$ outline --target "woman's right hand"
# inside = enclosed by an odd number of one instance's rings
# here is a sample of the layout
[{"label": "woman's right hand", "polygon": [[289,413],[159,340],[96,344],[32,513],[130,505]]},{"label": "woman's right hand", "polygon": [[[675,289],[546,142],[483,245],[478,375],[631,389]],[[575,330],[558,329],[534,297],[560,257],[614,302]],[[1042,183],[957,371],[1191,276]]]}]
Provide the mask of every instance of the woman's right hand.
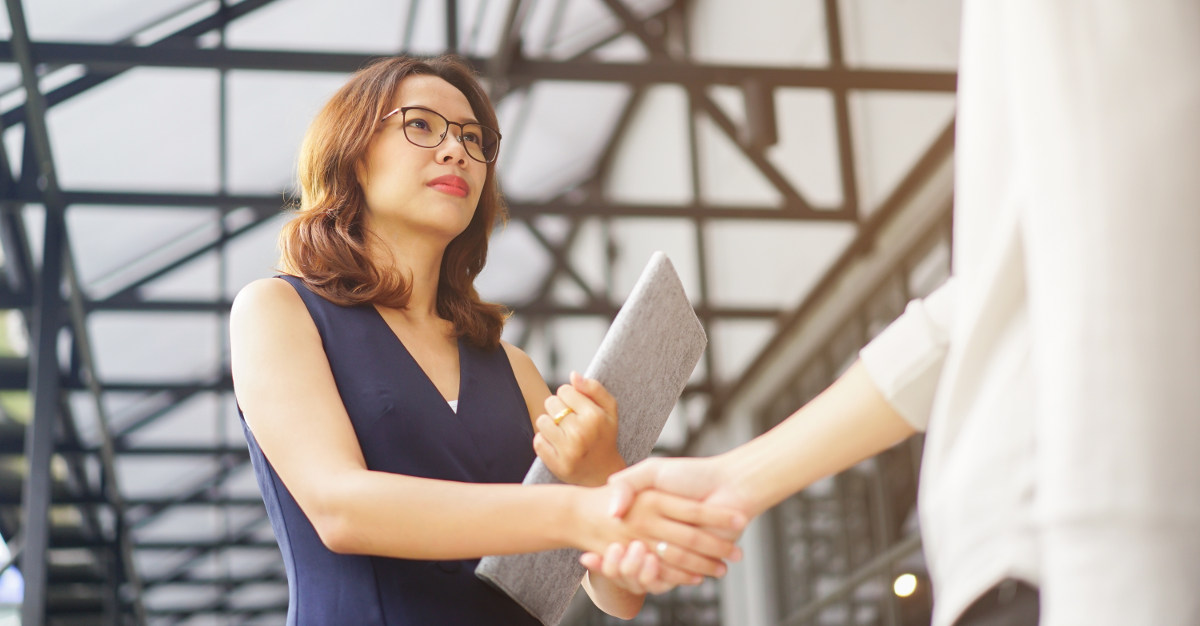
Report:
[{"label": "woman's right hand", "polygon": [[[611,509],[615,487],[607,486],[581,491],[577,511],[579,532],[575,538],[577,547],[585,551],[604,554],[614,543],[629,547],[639,541],[649,557],[636,559],[638,563],[651,562],[656,566],[658,580],[670,586],[699,583],[703,576],[722,577],[727,569],[724,560],[740,560],[740,550],[730,538],[738,535],[747,522],[743,513],[734,509],[720,507],[652,490],[639,492],[623,518],[617,518]],[[634,548],[635,555],[642,551]]]}]

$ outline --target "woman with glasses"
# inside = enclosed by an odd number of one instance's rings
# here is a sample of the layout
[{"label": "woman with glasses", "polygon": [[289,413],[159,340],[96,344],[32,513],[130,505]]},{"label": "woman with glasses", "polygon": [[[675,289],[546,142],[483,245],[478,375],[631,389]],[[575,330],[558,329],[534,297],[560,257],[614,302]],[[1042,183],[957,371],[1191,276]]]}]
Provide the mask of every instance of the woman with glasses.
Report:
[{"label": "woman with glasses", "polygon": [[[506,309],[481,300],[472,283],[484,266],[491,227],[504,212],[494,172],[501,139],[492,105],[470,71],[452,57],[428,60],[397,58],[377,62],[359,72],[331,98],[309,128],[298,162],[301,208],[280,234],[282,276],[248,284],[234,301],[231,317],[231,347],[234,384],[256,473],[290,582],[288,624],[538,624],[523,608],[473,575],[480,556],[570,547],[598,551],[613,542],[670,545],[657,572],[680,584],[723,573],[722,561],[737,551],[730,542],[697,529],[741,526],[739,514],[656,494],[638,501],[624,521],[608,515],[606,477],[625,465],[616,451],[616,405],[597,382],[573,379],[603,400],[578,413],[564,409],[524,352],[500,340]],[[594,574],[583,585],[599,607],[626,619],[641,610],[642,596]],[[574,485],[525,487],[521,482],[536,452],[561,479]]]}]

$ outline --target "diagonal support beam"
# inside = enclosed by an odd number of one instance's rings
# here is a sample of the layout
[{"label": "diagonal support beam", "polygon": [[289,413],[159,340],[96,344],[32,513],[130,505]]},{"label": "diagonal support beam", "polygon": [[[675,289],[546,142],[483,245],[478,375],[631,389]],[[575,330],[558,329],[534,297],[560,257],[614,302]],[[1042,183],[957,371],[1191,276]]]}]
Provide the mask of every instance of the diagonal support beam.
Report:
[{"label": "diagonal support beam", "polygon": [[[144,47],[151,50],[188,43],[195,45],[194,39],[200,35],[224,26],[230,21],[246,15],[271,3],[276,0],[245,0],[231,7],[224,7],[212,15],[187,26],[155,43]],[[45,106],[52,107],[111,79],[136,66],[130,66],[113,71],[90,71],[85,75],[56,88],[44,94]],[[2,125],[6,127],[24,123],[28,114],[26,105],[20,105],[2,114]],[[116,45],[132,44],[133,38],[126,38]],[[37,57],[44,63],[55,64],[44,57]]]}]

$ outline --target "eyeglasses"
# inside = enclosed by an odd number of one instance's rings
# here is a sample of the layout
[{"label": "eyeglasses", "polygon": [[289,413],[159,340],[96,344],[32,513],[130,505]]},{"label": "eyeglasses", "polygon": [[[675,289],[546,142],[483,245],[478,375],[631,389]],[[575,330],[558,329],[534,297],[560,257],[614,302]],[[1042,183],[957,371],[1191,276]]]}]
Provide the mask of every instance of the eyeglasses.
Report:
[{"label": "eyeglasses", "polygon": [[444,140],[451,125],[458,126],[460,130],[457,140],[463,145],[468,155],[477,162],[492,163],[497,157],[501,136],[498,131],[478,123],[461,123],[451,122],[435,111],[421,107],[402,107],[391,111],[381,118],[382,123],[398,113],[401,115],[404,133],[409,142],[422,148],[433,148],[439,146]]}]

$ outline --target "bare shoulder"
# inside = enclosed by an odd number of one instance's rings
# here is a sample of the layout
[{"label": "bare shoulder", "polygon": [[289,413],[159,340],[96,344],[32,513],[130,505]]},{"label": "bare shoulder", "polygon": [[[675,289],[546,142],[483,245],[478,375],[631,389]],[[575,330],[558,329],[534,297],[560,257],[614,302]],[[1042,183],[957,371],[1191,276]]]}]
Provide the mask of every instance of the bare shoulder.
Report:
[{"label": "bare shoulder", "polygon": [[257,316],[269,312],[277,313],[298,307],[303,310],[303,303],[295,289],[285,281],[277,278],[264,278],[253,281],[245,286],[239,291],[232,304],[231,314],[235,317]]},{"label": "bare shoulder", "polygon": [[507,355],[515,377],[525,399],[532,416],[539,414],[541,405],[545,398],[550,395],[550,390],[532,359],[521,349],[507,342],[502,340],[501,344]]},{"label": "bare shoulder", "polygon": [[534,361],[522,349],[502,340],[501,344],[505,351],[519,383],[524,388],[527,383],[536,383],[545,387],[544,380]]},{"label": "bare shoulder", "polygon": [[532,369],[534,373],[537,373],[537,369],[531,358],[520,348],[513,345],[507,341],[501,340],[501,344],[513,368],[514,372],[518,372],[522,369]]},{"label": "bare shoulder", "polygon": [[238,346],[282,339],[293,341],[316,333],[315,325],[302,300],[294,287],[285,281],[277,278],[264,278],[249,283],[239,291],[232,304],[229,325],[231,338],[236,352]]},{"label": "bare shoulder", "polygon": [[303,301],[293,286],[286,281],[276,278],[264,278],[253,281],[242,288],[232,302],[230,323],[232,330],[245,325],[256,326],[266,323],[292,330],[296,329],[297,325],[304,327],[312,324],[311,318]]}]

